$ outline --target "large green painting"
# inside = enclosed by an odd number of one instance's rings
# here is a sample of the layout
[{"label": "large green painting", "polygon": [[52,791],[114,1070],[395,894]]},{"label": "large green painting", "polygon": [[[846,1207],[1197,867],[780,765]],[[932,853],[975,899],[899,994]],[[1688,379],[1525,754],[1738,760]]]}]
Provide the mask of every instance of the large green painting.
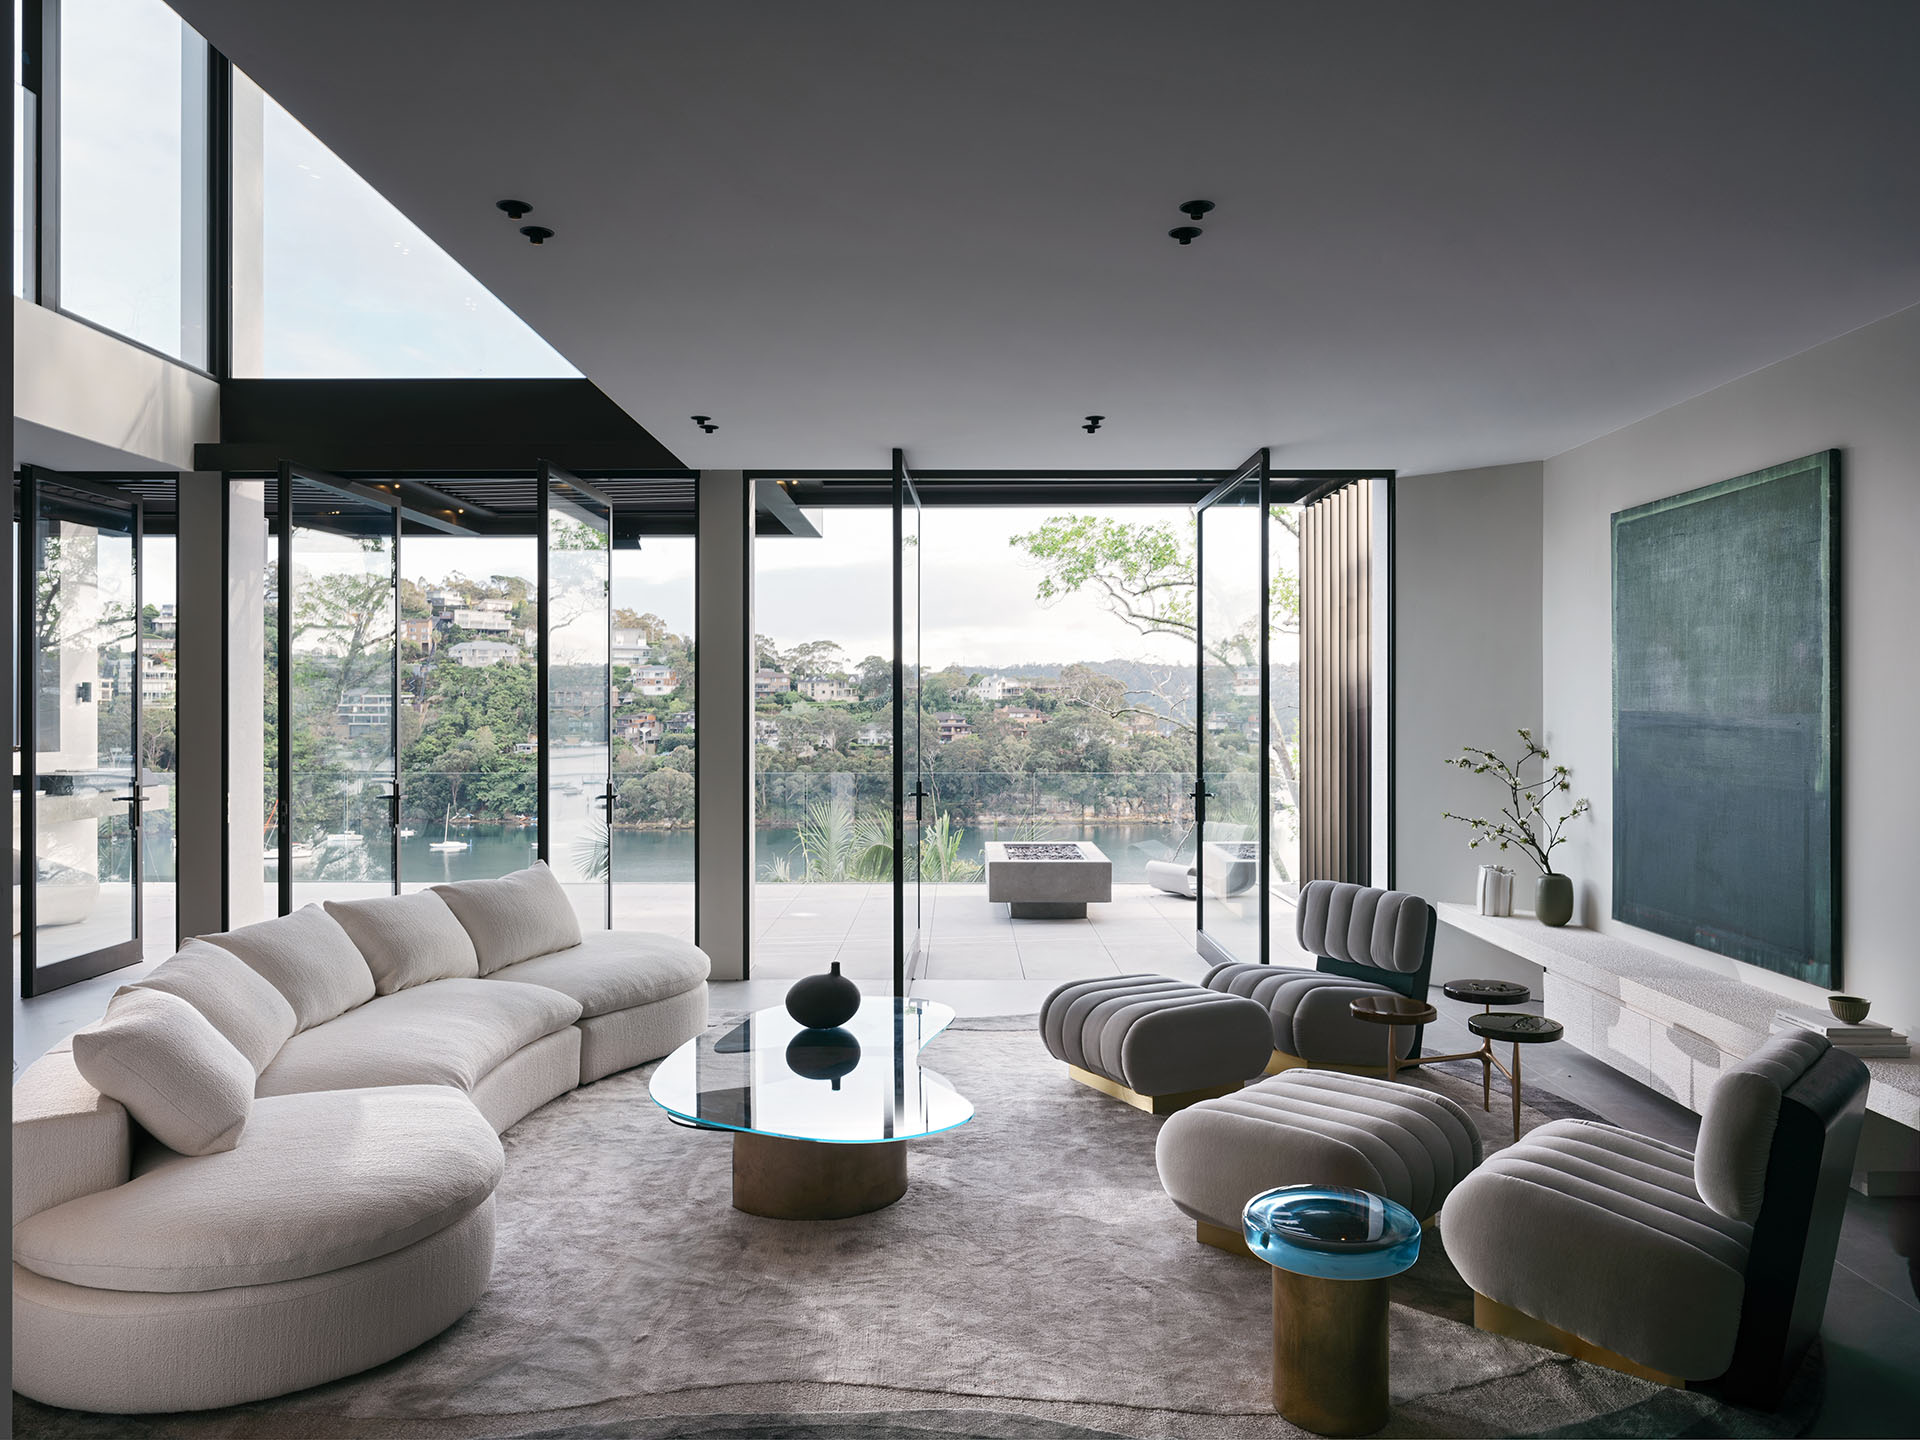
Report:
[{"label": "large green painting", "polygon": [[1614,679],[1613,918],[1829,988],[1839,985],[1837,451],[1829,451],[1615,514],[1612,518]]}]

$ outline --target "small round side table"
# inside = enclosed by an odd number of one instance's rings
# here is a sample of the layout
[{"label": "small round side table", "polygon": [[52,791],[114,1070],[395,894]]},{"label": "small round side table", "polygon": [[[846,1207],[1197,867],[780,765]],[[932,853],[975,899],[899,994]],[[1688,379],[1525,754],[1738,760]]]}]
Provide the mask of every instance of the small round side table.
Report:
[{"label": "small round side table", "polygon": [[[1488,1012],[1467,1017],[1469,1031],[1483,1038],[1489,1059],[1509,1078],[1512,1094],[1514,1141],[1520,1140],[1521,1096],[1521,1045],[1554,1042],[1562,1038],[1565,1029],[1558,1021],[1522,1012]],[[1512,1044],[1511,1066],[1502,1065],[1492,1051],[1493,1041],[1506,1041]]]},{"label": "small round side table", "polygon": [[1378,1024],[1387,1028],[1387,1062],[1385,1074],[1388,1080],[1394,1079],[1401,1064],[1395,1050],[1394,1035],[1396,1027],[1419,1026],[1437,1022],[1438,1011],[1430,1004],[1391,992],[1378,994],[1361,996],[1350,1003],[1350,1014],[1357,1020]]},{"label": "small round side table", "polygon": [[[1532,996],[1528,987],[1508,980],[1467,978],[1443,983],[1442,990],[1452,1000],[1483,1004],[1484,1012],[1491,1012],[1496,1004],[1509,1007],[1527,1003]],[[1434,1055],[1411,1058],[1401,1065],[1442,1063],[1461,1060],[1475,1060],[1481,1064],[1483,1073],[1483,1109],[1491,1113],[1491,1073],[1496,1066],[1505,1074],[1510,1072],[1495,1058],[1491,1039],[1482,1037],[1480,1047],[1474,1051],[1445,1055]]]},{"label": "small round side table", "polygon": [[1243,1231],[1250,1251],[1273,1267],[1273,1392],[1275,1409],[1289,1422],[1324,1436],[1367,1436],[1384,1426],[1389,1418],[1388,1302],[1390,1277],[1409,1268],[1419,1258],[1421,1223],[1403,1206],[1370,1192],[1351,1188],[1297,1185],[1268,1190],[1250,1200],[1243,1211]]}]

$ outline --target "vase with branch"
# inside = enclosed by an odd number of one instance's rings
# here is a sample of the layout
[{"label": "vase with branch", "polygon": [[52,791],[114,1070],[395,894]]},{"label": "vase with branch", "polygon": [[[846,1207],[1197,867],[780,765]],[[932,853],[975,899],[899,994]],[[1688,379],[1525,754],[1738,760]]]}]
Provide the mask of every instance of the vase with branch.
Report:
[{"label": "vase with branch", "polygon": [[[1469,826],[1473,836],[1468,848],[1494,847],[1501,851],[1520,850],[1541,872],[1536,885],[1536,916],[1544,925],[1562,926],[1572,918],[1572,879],[1554,870],[1552,852],[1565,842],[1565,826],[1592,808],[1588,798],[1572,799],[1571,772],[1564,764],[1547,765],[1551,754],[1526,727],[1516,731],[1524,746],[1519,758],[1510,762],[1492,750],[1468,745],[1446,764],[1473,774],[1490,776],[1507,790],[1507,801],[1495,818],[1443,812],[1443,817]],[[1529,780],[1521,772],[1538,761],[1539,777]]]}]

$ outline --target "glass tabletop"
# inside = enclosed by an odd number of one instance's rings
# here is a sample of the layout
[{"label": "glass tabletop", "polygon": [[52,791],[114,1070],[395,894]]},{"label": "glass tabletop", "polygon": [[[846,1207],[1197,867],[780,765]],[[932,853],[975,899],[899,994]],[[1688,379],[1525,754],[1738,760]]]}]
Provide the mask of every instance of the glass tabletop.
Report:
[{"label": "glass tabletop", "polygon": [[674,1118],[693,1125],[828,1143],[880,1143],[933,1135],[970,1121],[974,1108],[945,1078],[919,1064],[919,1052],[956,1018],[952,1007],[923,1000],[865,996],[852,1020],[833,1030],[808,1030],[780,1007],[758,1011],[736,1024],[714,1028],[679,1047],[661,1063],[650,1081],[650,1097]]}]

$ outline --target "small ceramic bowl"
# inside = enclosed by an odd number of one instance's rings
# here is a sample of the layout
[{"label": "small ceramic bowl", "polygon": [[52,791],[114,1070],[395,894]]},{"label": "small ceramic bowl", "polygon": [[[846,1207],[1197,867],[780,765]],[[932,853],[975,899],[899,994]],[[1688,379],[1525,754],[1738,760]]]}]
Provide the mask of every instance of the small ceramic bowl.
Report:
[{"label": "small ceramic bowl", "polygon": [[1856,1024],[1866,1019],[1870,1009],[1870,1001],[1859,997],[1847,995],[1831,995],[1828,999],[1828,1005],[1833,1015],[1843,1023]]}]

